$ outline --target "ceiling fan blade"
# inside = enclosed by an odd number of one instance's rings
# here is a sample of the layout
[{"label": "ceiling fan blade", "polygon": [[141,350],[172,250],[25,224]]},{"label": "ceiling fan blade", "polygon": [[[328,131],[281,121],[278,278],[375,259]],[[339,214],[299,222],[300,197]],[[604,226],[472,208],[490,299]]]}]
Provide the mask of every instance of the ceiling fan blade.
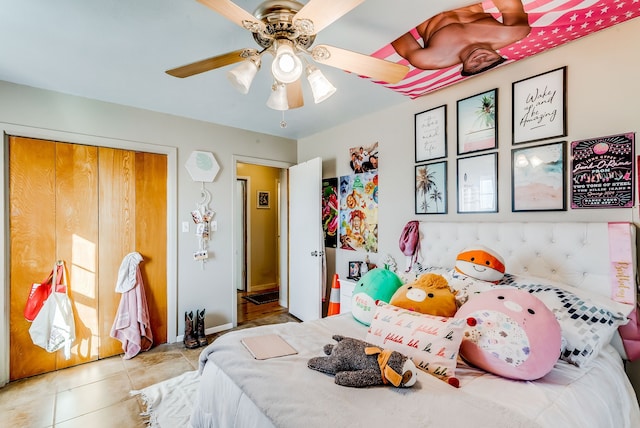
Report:
[{"label": "ceiling fan blade", "polygon": [[293,18],[294,25],[300,27],[305,28],[310,21],[311,27],[308,31],[304,30],[306,34],[316,34],[339,18],[347,13],[363,2],[365,0],[310,0]]},{"label": "ceiling fan blade", "polygon": [[403,65],[351,51],[327,45],[318,45],[312,49],[311,53],[314,60],[320,63],[345,70],[360,75],[366,76],[374,80],[378,80],[390,83],[396,83],[402,80],[407,74],[409,70],[408,66]]},{"label": "ceiling fan blade", "polygon": [[301,79],[299,79],[287,85],[287,97],[289,109],[293,109],[301,107],[304,105],[302,88]]},{"label": "ceiling fan blade", "polygon": [[248,49],[240,49],[238,50],[188,64],[172,69],[166,71],[166,73],[172,76],[182,78],[191,76],[245,60],[251,52],[258,53],[254,50]]},{"label": "ceiling fan blade", "polygon": [[257,32],[265,25],[253,15],[229,0],[196,0],[199,2],[215,11],[229,20],[243,28],[247,29],[253,32]]}]

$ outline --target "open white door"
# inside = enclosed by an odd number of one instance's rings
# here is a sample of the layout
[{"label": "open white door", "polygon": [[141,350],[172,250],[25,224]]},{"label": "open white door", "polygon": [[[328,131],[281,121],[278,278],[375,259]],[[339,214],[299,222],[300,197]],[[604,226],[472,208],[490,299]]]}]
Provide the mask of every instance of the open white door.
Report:
[{"label": "open white door", "polygon": [[290,251],[289,270],[289,313],[303,321],[315,320],[322,317],[322,266],[324,250],[321,226],[321,195],[322,161],[319,157],[289,168],[289,247]]}]

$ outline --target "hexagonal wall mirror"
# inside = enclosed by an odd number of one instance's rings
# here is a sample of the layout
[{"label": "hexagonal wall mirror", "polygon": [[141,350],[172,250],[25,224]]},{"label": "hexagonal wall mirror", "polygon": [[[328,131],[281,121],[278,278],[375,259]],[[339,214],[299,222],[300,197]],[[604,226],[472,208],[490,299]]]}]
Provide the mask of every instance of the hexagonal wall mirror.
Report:
[{"label": "hexagonal wall mirror", "polygon": [[190,155],[185,164],[185,166],[193,181],[209,182],[213,182],[215,179],[220,169],[216,159],[212,153],[201,151],[193,151]]}]

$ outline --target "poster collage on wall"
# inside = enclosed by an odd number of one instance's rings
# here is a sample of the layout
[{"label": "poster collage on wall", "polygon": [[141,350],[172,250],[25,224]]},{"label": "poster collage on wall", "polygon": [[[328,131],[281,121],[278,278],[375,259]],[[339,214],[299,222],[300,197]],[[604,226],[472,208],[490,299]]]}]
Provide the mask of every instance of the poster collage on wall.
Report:
[{"label": "poster collage on wall", "polygon": [[378,249],[378,142],[366,146],[355,147],[349,149],[349,164],[353,174],[332,178],[323,179],[322,188],[322,217],[324,238],[326,247],[376,253]]},{"label": "poster collage on wall", "polygon": [[[571,165],[568,164],[567,141],[555,141],[568,135],[566,119],[566,94],[567,66],[522,79],[512,83],[511,212],[540,211],[566,211],[568,198],[572,209],[601,208],[629,208],[635,205],[634,170],[634,132],[575,141],[570,144]],[[457,101],[456,108],[457,148],[456,171],[457,213],[498,213],[498,172],[498,87]],[[447,209],[447,104],[415,114],[415,214],[447,214]],[[567,198],[567,181],[572,194]]]}]

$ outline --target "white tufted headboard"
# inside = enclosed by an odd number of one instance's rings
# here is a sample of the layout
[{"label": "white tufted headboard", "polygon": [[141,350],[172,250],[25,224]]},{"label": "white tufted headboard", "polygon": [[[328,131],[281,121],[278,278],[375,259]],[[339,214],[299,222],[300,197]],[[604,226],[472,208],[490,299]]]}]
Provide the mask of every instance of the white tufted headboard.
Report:
[{"label": "white tufted headboard", "polygon": [[[567,284],[574,287],[588,290],[611,299],[613,285],[610,256],[609,223],[581,222],[572,223],[514,222],[497,223],[481,222],[460,223],[456,222],[423,222],[419,225],[420,237],[420,249],[417,260],[425,266],[452,268],[459,252],[469,246],[482,245],[498,252],[504,259],[507,273],[524,275],[548,279],[556,283]],[[629,232],[623,241],[619,238],[615,242],[631,251],[632,277],[628,279],[628,285],[634,299],[637,291],[637,269],[635,227],[633,223],[623,223],[623,229],[629,228]],[[622,357],[627,358],[619,335],[615,334],[612,343]]]},{"label": "white tufted headboard", "polygon": [[[482,245],[497,251],[505,260],[506,272],[514,274],[524,274],[547,279],[592,291],[607,297],[611,297],[611,265],[609,257],[609,224],[605,222],[561,223],[526,222],[522,223],[510,222],[500,223],[478,222],[465,223],[449,222],[420,222],[420,252],[418,259],[423,265],[452,268],[455,263],[456,256],[463,248],[474,245]],[[626,223],[630,229],[630,247],[634,253],[632,257],[634,278],[636,274],[635,239],[635,226],[631,223]]]}]

